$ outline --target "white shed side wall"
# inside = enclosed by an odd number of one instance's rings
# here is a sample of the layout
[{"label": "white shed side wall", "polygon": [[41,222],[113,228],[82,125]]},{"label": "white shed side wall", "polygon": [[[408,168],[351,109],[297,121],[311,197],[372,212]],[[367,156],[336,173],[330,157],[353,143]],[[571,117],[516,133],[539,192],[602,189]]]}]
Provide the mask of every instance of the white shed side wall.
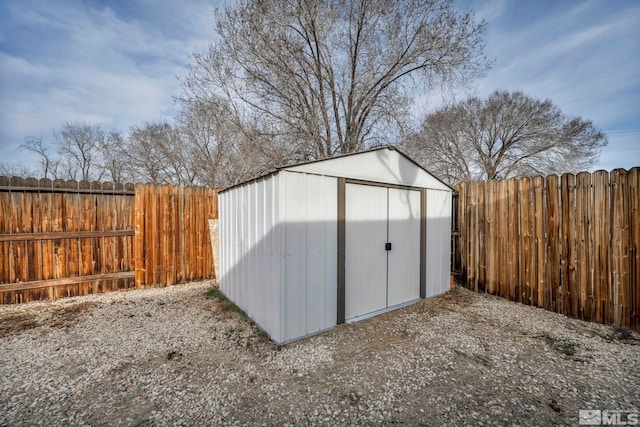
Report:
[{"label": "white shed side wall", "polygon": [[281,230],[278,226],[279,210],[278,198],[279,190],[279,173],[254,181],[219,194],[219,221],[221,234],[219,238],[221,266],[220,287],[223,293],[243,310],[277,342],[282,341],[281,317]]},{"label": "white shed side wall", "polygon": [[450,259],[451,237],[451,215],[452,191],[427,190],[426,204],[427,208],[426,265],[426,298],[443,293],[450,289]]},{"label": "white shed side wall", "polygon": [[288,341],[330,328],[336,325],[337,311],[337,178],[310,174],[281,171],[283,207],[281,221],[284,227],[284,302],[283,334],[281,342]]}]

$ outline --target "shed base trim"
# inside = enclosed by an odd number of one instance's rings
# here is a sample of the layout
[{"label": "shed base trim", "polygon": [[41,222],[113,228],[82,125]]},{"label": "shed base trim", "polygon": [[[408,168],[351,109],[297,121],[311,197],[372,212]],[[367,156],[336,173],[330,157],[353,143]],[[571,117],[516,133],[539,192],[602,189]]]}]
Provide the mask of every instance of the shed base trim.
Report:
[{"label": "shed base trim", "polygon": [[279,346],[286,345],[293,342],[301,340],[321,334],[335,328],[338,325],[334,325],[334,326],[308,333],[308,334],[294,338],[288,339],[285,340],[280,342],[276,341],[270,336],[269,336],[272,342]]},{"label": "shed base trim", "polygon": [[372,317],[392,311],[411,305],[421,300],[421,298],[411,300],[393,306],[378,310],[358,316],[346,320],[346,323],[352,323],[367,319]]}]

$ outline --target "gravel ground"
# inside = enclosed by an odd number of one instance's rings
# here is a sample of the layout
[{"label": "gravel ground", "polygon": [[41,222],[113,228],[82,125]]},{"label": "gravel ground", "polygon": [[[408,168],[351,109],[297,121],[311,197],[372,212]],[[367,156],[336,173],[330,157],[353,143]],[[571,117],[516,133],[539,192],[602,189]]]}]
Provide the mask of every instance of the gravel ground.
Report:
[{"label": "gravel ground", "polygon": [[185,285],[87,296],[49,302],[0,307],[0,425],[256,425],[273,426],[296,425],[577,425],[579,409],[640,411],[640,337],[627,331],[567,318],[554,313],[459,289],[440,297],[419,302],[415,305],[277,348],[228,303],[205,295],[211,281]]}]

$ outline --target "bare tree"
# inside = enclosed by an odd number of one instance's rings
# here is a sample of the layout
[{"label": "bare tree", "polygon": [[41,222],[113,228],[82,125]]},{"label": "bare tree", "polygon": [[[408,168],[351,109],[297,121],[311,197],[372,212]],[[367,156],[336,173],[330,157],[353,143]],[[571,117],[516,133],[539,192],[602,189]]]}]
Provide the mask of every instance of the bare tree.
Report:
[{"label": "bare tree", "polygon": [[165,122],[155,122],[133,127],[130,135],[125,145],[124,160],[134,170],[135,180],[146,181],[157,184],[170,184],[189,185],[197,183],[197,175],[189,161],[191,148],[183,143],[179,130]]},{"label": "bare tree", "polygon": [[182,101],[207,100],[217,96],[225,97],[237,117],[252,117],[260,130],[271,135],[270,140],[283,140],[297,158],[314,158],[355,151],[388,141],[406,121],[406,112],[416,88],[428,89],[445,81],[461,81],[481,75],[488,68],[482,40],[485,24],[476,22],[472,13],[459,15],[449,0],[417,0],[409,2],[397,0],[276,0],[272,1],[244,0],[218,14],[217,27],[219,41],[210,45],[208,52],[193,55],[181,97]]},{"label": "bare tree", "polygon": [[127,147],[125,138],[120,131],[112,130],[105,137],[100,146],[100,162],[99,167],[103,173],[105,178],[115,183],[133,182],[135,174],[126,154]]},{"label": "bare tree", "polygon": [[59,131],[54,132],[55,143],[58,153],[62,158],[62,167],[67,178],[85,180],[101,179],[103,175],[103,171],[98,167],[100,160],[100,150],[105,140],[105,134],[99,123],[79,122],[66,122]]},{"label": "bare tree", "polygon": [[285,157],[279,147],[275,147],[273,142],[259,133],[252,124],[243,121],[237,116],[224,99],[217,97],[207,100],[198,100],[184,104],[177,121],[182,136],[184,157],[186,162],[196,175],[196,179],[199,183],[218,188],[225,187],[258,175],[272,168]]},{"label": "bare tree", "polygon": [[549,100],[537,100],[521,92],[496,91],[485,99],[473,97],[427,115],[419,131],[409,136],[405,143],[405,150],[437,175],[451,183],[467,180],[482,180],[579,171],[588,168],[598,159],[600,151],[608,142],[606,135],[595,127],[591,121],[567,116]]},{"label": "bare tree", "polygon": [[50,153],[46,146],[43,142],[42,137],[27,137],[24,143],[18,147],[22,150],[27,150],[33,152],[39,157],[39,161],[41,168],[40,172],[43,178],[53,179],[58,178],[58,172],[60,164],[60,160]]},{"label": "bare tree", "polygon": [[33,177],[39,174],[38,173],[21,163],[17,162],[0,162],[0,176],[5,176],[10,177],[14,176],[21,177]]}]

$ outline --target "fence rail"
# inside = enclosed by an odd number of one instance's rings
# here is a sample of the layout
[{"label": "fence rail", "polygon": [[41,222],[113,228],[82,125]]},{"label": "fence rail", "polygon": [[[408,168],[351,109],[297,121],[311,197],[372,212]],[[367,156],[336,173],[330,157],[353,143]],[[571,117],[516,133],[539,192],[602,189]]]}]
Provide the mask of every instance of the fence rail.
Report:
[{"label": "fence rail", "polygon": [[212,189],[146,185],[116,185],[109,183],[43,180],[0,177],[0,303],[16,303],[42,299],[50,299],[136,287],[168,285],[185,281],[215,277],[207,219],[217,217],[216,193]]},{"label": "fence rail", "polygon": [[453,235],[457,242],[454,252],[454,269],[458,270],[460,283],[476,292],[486,292],[526,304],[535,305],[573,317],[640,330],[640,252],[640,167],[628,171],[621,169],[588,173],[482,182],[466,182],[458,185],[457,218],[459,230]]}]

